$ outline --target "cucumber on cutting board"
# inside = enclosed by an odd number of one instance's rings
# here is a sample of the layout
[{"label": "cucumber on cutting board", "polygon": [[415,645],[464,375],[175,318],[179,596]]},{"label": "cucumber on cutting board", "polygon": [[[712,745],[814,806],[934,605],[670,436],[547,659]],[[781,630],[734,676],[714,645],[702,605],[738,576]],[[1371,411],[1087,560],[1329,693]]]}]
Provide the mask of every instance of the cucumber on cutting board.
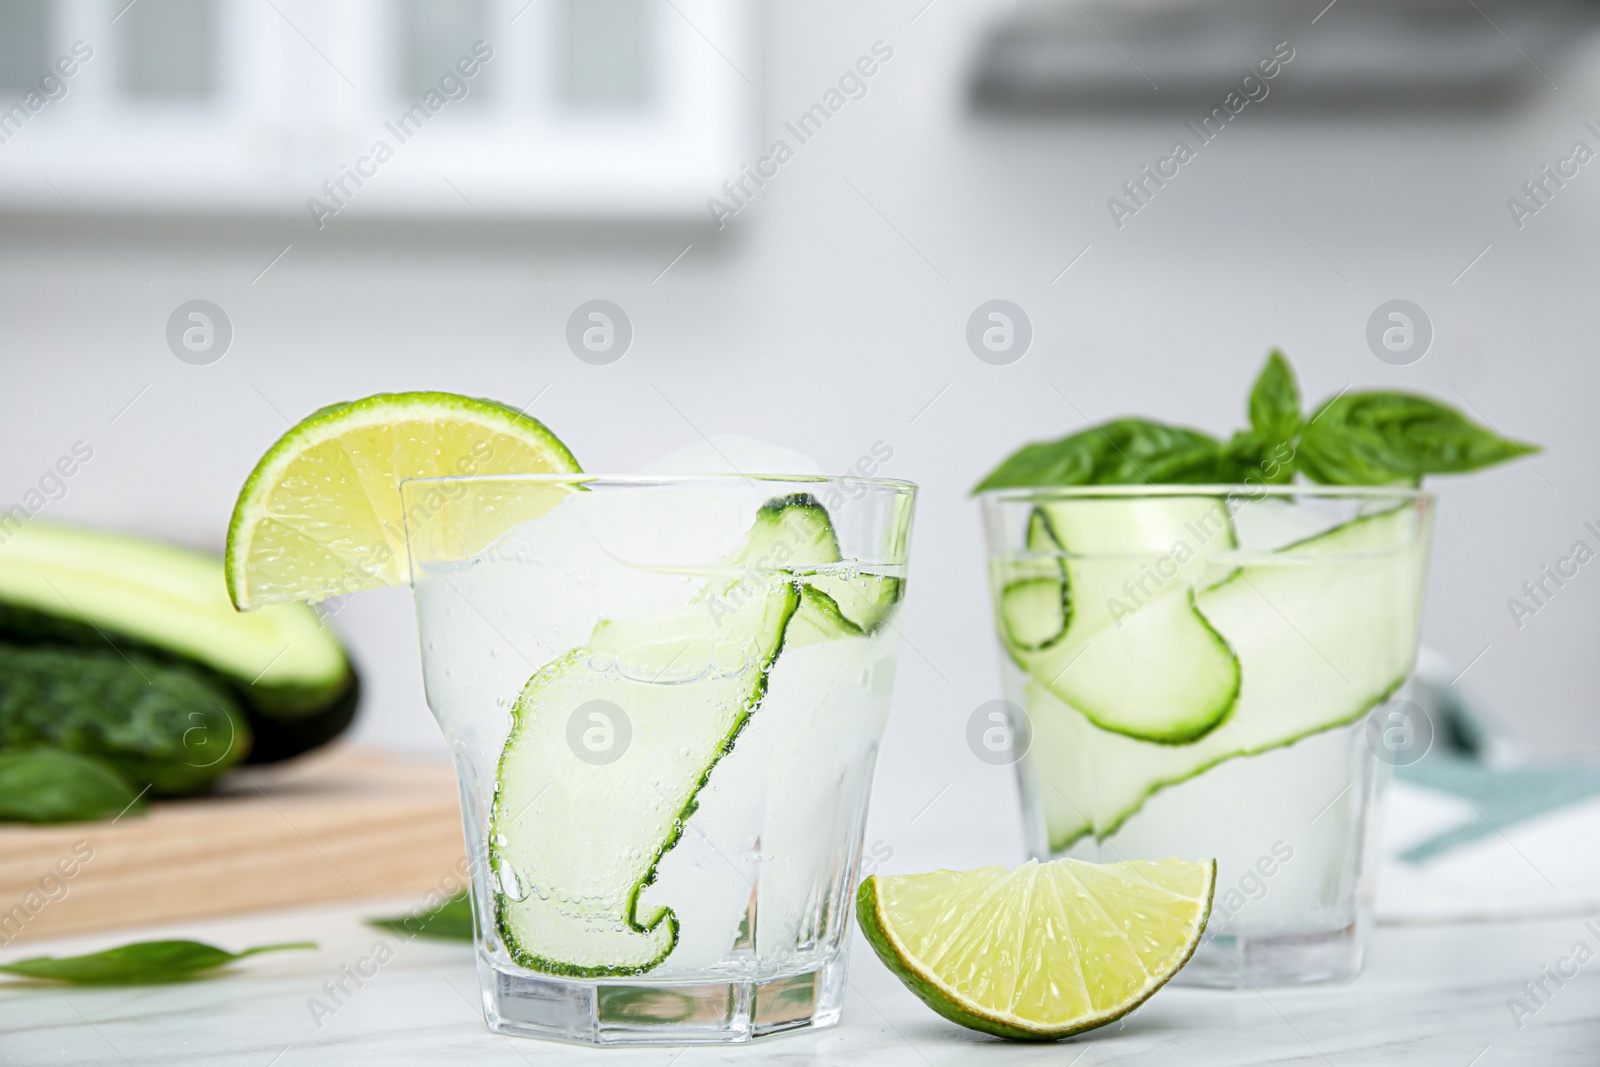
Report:
[{"label": "cucumber on cutting board", "polygon": [[[769,673],[792,631],[810,641],[857,636],[880,624],[900,593],[899,579],[827,570],[839,561],[839,546],[826,512],[812,497],[801,495],[768,501],[728,566],[738,577],[714,579],[688,606],[658,616],[600,621],[587,642],[534,673],[515,704],[512,730],[501,756],[489,835],[489,858],[499,884],[495,909],[501,938],[514,961],[543,973],[590,977],[644,973],[666,959],[677,942],[679,918],[667,907],[641,908],[640,897],[697,807],[697,795],[764,697]],[[596,741],[617,744],[624,728],[610,721],[619,710],[626,724],[627,748],[615,759],[581,756],[570,739],[594,728]]]},{"label": "cucumber on cutting board", "polygon": [[103,650],[110,643],[123,650],[196,665],[226,684],[249,715],[257,739],[250,758],[253,763],[296,754],[336,735],[352,718],[359,683],[339,640],[307,604],[280,605],[245,614],[235,611],[227,595],[221,559],[164,543],[122,534],[35,520],[12,532],[0,550],[0,640],[20,645],[57,645]]},{"label": "cucumber on cutting board", "polygon": [[1217,573],[1216,555],[1236,547],[1226,505],[1217,497],[1177,495],[1166,497],[1102,497],[1039,504],[1029,522],[1027,556],[1000,564],[998,623],[1012,659],[1041,685],[1103,729],[1143,741],[1185,745],[1215,729],[1232,711],[1239,688],[1239,664],[1228,644],[1196,606],[1191,587]]},{"label": "cucumber on cutting board", "polygon": [[138,652],[55,646],[18,647],[0,642],[0,752],[50,748],[97,760],[118,772],[136,793],[148,788],[157,797],[185,796],[203,792],[244,757],[251,747],[251,729],[230,693],[212,676],[186,663],[161,661]]},{"label": "cucumber on cutting board", "polygon": [[1227,720],[1202,738],[1185,745],[1150,743],[1102,728],[1035,678],[1026,690],[1033,735],[1026,772],[1039,777],[1052,851],[1059,851],[1091,833],[1102,840],[1112,835],[1158,790],[1182,782],[1227,759],[1258,754],[1358,720],[1391,695],[1411,672],[1420,624],[1426,539],[1416,537],[1417,510],[1401,508],[1363,517],[1239,567],[1231,576],[1195,595],[1198,609],[1239,657],[1241,682],[1237,704]]}]

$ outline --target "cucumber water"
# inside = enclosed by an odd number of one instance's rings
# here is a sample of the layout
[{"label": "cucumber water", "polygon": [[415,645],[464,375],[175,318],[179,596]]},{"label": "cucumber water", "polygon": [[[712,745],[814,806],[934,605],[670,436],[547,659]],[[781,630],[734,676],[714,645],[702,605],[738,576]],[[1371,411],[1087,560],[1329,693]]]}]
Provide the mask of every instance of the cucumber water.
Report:
[{"label": "cucumber water", "polygon": [[1174,496],[1132,500],[1111,498],[1039,503],[1029,521],[1027,556],[997,563],[998,619],[1009,656],[1045,690],[1076,708],[1097,727],[1141,741],[1174,744],[1191,742],[1217,727],[1232,712],[1240,687],[1240,666],[1233,651],[1194,602],[1193,587],[1218,567],[1217,556],[1236,546],[1226,507],[1214,497]]},{"label": "cucumber water", "polygon": [[[736,749],[747,726],[766,704],[771,676],[779,661],[807,645],[862,638],[883,627],[902,590],[899,578],[858,572],[840,564],[839,544],[825,508],[804,494],[775,499],[762,506],[742,545],[687,605],[660,614],[602,619],[584,643],[535,671],[515,703],[512,730],[501,754],[489,833],[489,860],[498,885],[494,920],[511,959],[541,973],[589,977],[642,974],[658,967],[677,947],[693,898],[678,906],[653,902],[663,859],[679,845],[720,762]],[[618,730],[627,731],[625,758],[606,758]]]},{"label": "cucumber water", "polygon": [[[1411,672],[1420,621],[1424,564],[1415,509],[1397,508],[1357,519],[1271,552],[1238,553],[1217,582],[1189,587],[1187,599],[1238,660],[1238,697],[1225,721],[1189,744],[1169,744],[1142,739],[1105,727],[1034,674],[1022,684],[1033,738],[1023,769],[1037,787],[1050,850],[1057,853],[1089,835],[1102,840],[1116,833],[1155,793],[1181,783],[1224,761],[1263,753],[1358,720],[1391,695]],[[1209,672],[1210,664],[1173,658],[1161,667],[1173,686]]]}]

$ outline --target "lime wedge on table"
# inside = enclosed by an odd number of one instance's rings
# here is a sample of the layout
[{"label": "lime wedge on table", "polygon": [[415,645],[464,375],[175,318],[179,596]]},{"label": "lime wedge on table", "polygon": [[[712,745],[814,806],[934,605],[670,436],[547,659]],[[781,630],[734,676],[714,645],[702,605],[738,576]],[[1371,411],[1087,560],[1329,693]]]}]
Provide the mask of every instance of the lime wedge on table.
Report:
[{"label": "lime wedge on table", "polygon": [[880,958],[912,992],[940,1014],[964,1026],[1011,1039],[1038,1040],[1060,1038],[1112,1022],[1136,1008],[1182,968],[1198,944],[1210,912],[1215,876],[1215,861],[1133,861],[1098,865],[1066,859],[1041,864],[1034,860],[1012,871],[997,866],[968,871],[868,877],[858,891],[858,922]]},{"label": "lime wedge on table", "polygon": [[[226,560],[229,595],[241,611],[272,603],[321,599],[362,589],[403,584],[408,580],[406,538],[399,485],[403,479],[482,474],[576,473],[580,468],[569,450],[542,423],[504,404],[440,392],[379,394],[324,408],[294,426],[262,457],[240,493],[229,528]],[[493,511],[503,528],[530,515],[511,507]],[[546,495],[537,502],[541,511],[553,502]],[[484,514],[483,509],[461,508],[462,513]]]}]

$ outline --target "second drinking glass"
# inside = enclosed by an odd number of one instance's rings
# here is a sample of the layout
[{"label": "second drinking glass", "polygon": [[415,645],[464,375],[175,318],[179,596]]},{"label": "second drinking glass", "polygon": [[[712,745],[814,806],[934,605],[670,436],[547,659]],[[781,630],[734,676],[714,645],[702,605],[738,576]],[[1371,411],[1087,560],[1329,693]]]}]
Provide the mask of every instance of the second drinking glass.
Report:
[{"label": "second drinking glass", "polygon": [[991,491],[983,496],[992,592],[1030,852],[1040,860],[1065,855],[1093,861],[1214,857],[1218,864],[1216,895],[1205,940],[1177,981],[1225,986],[1334,980],[1356,974],[1370,924],[1373,808],[1394,738],[1421,727],[1419,707],[1391,697],[1407,681],[1416,654],[1433,497],[1410,490],[1228,486],[1125,486]]}]

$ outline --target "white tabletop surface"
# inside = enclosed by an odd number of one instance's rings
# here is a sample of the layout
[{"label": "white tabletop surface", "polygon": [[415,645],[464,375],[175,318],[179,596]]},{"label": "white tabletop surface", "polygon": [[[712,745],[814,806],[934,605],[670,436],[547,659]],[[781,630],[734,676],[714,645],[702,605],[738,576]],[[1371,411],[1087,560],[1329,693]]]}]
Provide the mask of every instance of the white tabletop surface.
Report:
[{"label": "white tabletop surface", "polygon": [[1514,924],[1380,926],[1364,974],[1353,983],[1330,987],[1232,992],[1168,988],[1123,1023],[1061,1045],[1017,1045],[962,1030],[932,1014],[898,984],[857,937],[843,1022],[834,1029],[769,1038],[744,1047],[599,1051],[494,1035],[483,1027],[470,948],[418,939],[406,944],[340,1011],[317,1024],[307,1004],[323,983],[394,936],[361,924],[362,917],[398,911],[399,901],[365,902],[10,946],[0,959],[87,951],[146,936],[191,936],[234,949],[266,942],[317,939],[320,950],[258,957],[210,980],[161,987],[98,989],[15,985],[0,990],[0,1065],[214,1065],[218,1067],[470,1063],[475,1066],[592,1063],[691,1067],[710,1063],[863,1063],[917,1067],[995,1063],[1092,1067],[1104,1064],[1250,1065],[1283,1064],[1470,1067],[1594,1065],[1600,1057],[1600,957],[1558,987],[1519,1029],[1506,1002],[1584,941],[1594,950],[1600,940],[1580,916]]}]

